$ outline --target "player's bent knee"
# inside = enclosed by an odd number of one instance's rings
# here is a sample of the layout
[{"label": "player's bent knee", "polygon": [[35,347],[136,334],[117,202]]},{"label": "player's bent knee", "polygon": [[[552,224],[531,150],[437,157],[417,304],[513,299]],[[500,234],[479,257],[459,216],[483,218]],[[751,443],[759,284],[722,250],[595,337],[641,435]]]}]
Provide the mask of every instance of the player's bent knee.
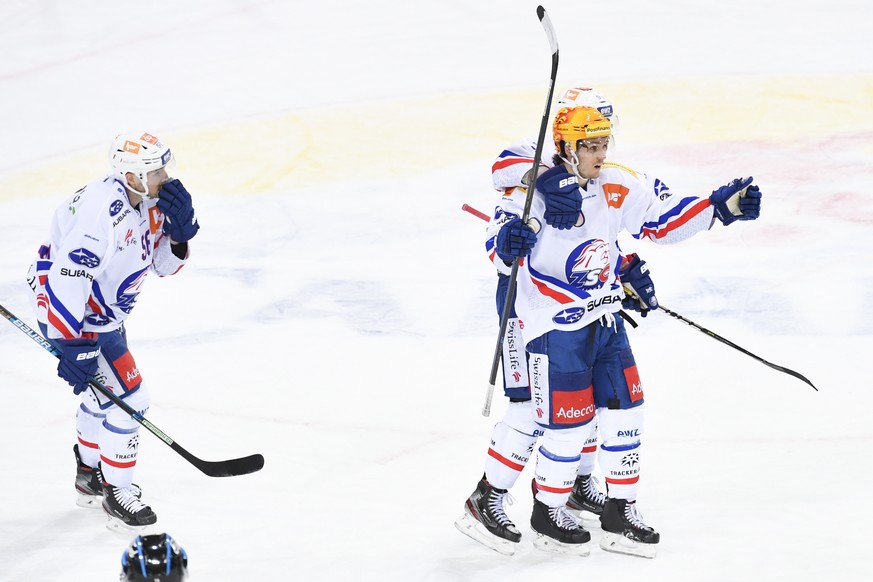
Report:
[{"label": "player's bent knee", "polygon": [[542,434],[542,430],[533,419],[533,409],[531,400],[521,402],[510,402],[504,416],[503,423],[515,430],[522,433],[533,436]]},{"label": "player's bent knee", "polygon": [[[124,403],[142,415],[146,415],[150,405],[150,394],[146,385],[142,384],[136,391],[127,395],[122,399]],[[111,406],[106,412],[106,422],[111,425],[118,428],[125,429],[138,427],[139,423],[135,420],[126,412],[117,406]]]},{"label": "player's bent knee", "polygon": [[638,443],[641,439],[643,431],[644,404],[636,407],[622,410],[598,409],[599,427],[603,447],[614,447]]},{"label": "player's bent knee", "polygon": [[587,440],[593,427],[592,423],[588,423],[584,425],[565,429],[545,429],[541,447],[550,454],[558,457],[567,458],[578,457],[586,440]]}]

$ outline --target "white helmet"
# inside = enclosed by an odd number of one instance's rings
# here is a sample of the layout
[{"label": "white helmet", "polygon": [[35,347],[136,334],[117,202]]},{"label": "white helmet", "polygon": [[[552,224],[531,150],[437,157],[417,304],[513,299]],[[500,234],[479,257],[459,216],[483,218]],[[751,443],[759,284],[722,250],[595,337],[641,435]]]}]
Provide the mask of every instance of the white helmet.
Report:
[{"label": "white helmet", "polygon": [[[126,187],[141,195],[148,195],[148,173],[164,168],[175,160],[168,146],[164,145],[157,137],[145,132],[120,133],[113,141],[110,147],[108,155],[113,175],[119,178]],[[126,179],[126,173],[133,173],[140,181],[145,191],[143,192],[138,191],[129,185]]]},{"label": "white helmet", "polygon": [[615,135],[619,125],[619,120],[614,110],[612,103],[596,90],[589,87],[570,87],[564,91],[557,100],[555,109],[579,107],[590,107],[596,109],[605,117],[609,120],[612,127],[612,133],[609,139],[614,145]]}]

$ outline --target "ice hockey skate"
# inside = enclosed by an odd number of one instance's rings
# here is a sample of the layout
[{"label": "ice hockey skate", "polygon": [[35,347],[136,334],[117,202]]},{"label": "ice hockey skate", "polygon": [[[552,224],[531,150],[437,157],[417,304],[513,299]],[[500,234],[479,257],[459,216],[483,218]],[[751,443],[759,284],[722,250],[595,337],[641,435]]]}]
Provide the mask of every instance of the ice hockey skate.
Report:
[{"label": "ice hockey skate", "polygon": [[469,537],[501,554],[508,555],[514,555],[522,535],[506,514],[504,504],[512,504],[512,499],[507,490],[492,487],[483,475],[472,495],[466,501],[464,514],[454,522],[457,529]]},{"label": "ice hockey skate", "polygon": [[590,555],[590,548],[588,544],[591,538],[590,533],[582,527],[566,506],[550,507],[536,498],[536,484],[533,480],[532,485],[534,496],[534,502],[530,524],[536,535],[533,545],[538,549],[549,552],[574,555],[584,557]]},{"label": "ice hockey skate", "polygon": [[600,527],[600,523],[599,516],[602,514],[606,496],[600,489],[597,479],[591,475],[577,475],[573,489],[567,502],[567,507],[578,512],[578,519],[580,519],[585,527]]},{"label": "ice hockey skate", "polygon": [[76,490],[78,494],[76,504],[81,507],[92,508],[99,508],[102,502],[103,494],[102,480],[98,469],[90,467],[82,462],[78,448],[78,443],[73,448],[77,466],[75,485]]},{"label": "ice hockey skate", "polygon": [[[97,509],[101,507],[103,498],[103,476],[99,467],[93,468],[83,463],[80,456],[78,448],[78,443],[73,448],[75,457],[77,464],[77,469],[75,485],[78,495],[76,503],[81,507]],[[142,494],[141,488],[135,483],[130,486],[136,497],[141,498]]]},{"label": "ice hockey skate", "polygon": [[657,553],[657,545],[660,540],[659,534],[652,528],[645,524],[636,507],[636,502],[622,499],[607,498],[601,518],[601,527],[605,531],[600,543],[601,548],[607,551],[649,558],[654,558]]},{"label": "ice hockey skate", "polygon": [[137,494],[139,490],[132,487],[123,488],[114,486],[104,481],[103,485],[104,493],[102,507],[108,517],[106,526],[109,530],[125,533],[131,532],[142,533],[147,527],[156,523],[157,517],[150,507],[145,505]]}]

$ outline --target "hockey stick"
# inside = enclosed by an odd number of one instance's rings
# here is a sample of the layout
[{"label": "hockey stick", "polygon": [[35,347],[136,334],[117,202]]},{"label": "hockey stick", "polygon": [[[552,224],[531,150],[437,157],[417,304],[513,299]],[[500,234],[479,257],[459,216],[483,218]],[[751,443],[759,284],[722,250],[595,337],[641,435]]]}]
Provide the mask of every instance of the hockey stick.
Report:
[{"label": "hockey stick", "polygon": [[[261,470],[264,465],[264,458],[260,453],[241,458],[219,461],[205,461],[193,455],[113,393],[100,382],[93,380],[88,384],[105,396],[132,418],[160,439],[172,449],[205,474],[211,477],[225,477],[249,474]],[[14,325],[47,351],[60,360],[61,356],[60,351],[41,335],[19,319],[0,304],[0,313]]]},{"label": "hockey stick", "polygon": [[[537,15],[549,41],[551,52],[551,68],[549,88],[538,137],[531,173],[530,186],[528,190],[522,217],[522,222],[527,223],[529,218],[540,162],[545,134],[549,123],[549,114],[556,80],[559,58],[558,44],[555,32],[551,22],[543,6],[537,6]],[[515,288],[519,266],[519,259],[515,258],[513,262],[510,275],[509,286],[502,314],[498,336],[493,357],[490,375],[482,415],[486,417],[490,416],[490,410],[496,381],[497,371],[501,360],[502,346],[515,296]]]},{"label": "hockey stick", "polygon": [[490,222],[490,218],[484,213],[466,204],[462,204],[462,210],[467,212],[487,222]]},{"label": "hockey stick", "polygon": [[772,363],[760,357],[724,338],[669,309],[659,304],[658,308],[673,317],[683,322],[709,336],[747,355],[769,367],[797,378],[809,385],[815,390],[818,391],[811,381],[801,374],[795,371]]},{"label": "hockey stick", "polygon": [[[659,308],[671,316],[681,321],[719,341],[735,349],[776,370],[795,377],[806,383],[818,392],[818,389],[803,375],[795,371],[785,367],[774,364],[756,355],[713,332],[703,327],[673,311],[659,304]],[[487,222],[490,221],[489,217],[483,213],[468,205],[464,204],[461,209]],[[627,315],[624,311],[620,310],[619,314],[629,322],[633,327],[637,327],[636,322]],[[632,288],[625,287],[626,292],[630,295],[636,295]]]}]

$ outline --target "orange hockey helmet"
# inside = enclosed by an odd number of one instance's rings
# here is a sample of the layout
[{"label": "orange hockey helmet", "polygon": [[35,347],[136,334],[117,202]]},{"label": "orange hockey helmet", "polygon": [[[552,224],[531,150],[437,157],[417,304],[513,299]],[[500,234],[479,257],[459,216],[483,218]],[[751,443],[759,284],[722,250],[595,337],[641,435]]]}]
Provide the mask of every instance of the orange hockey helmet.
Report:
[{"label": "orange hockey helmet", "polygon": [[571,143],[574,149],[578,149],[581,140],[592,138],[607,137],[611,136],[611,123],[597,108],[584,107],[565,107],[560,109],[555,116],[553,126],[553,136],[557,151],[564,156],[563,143]]}]

